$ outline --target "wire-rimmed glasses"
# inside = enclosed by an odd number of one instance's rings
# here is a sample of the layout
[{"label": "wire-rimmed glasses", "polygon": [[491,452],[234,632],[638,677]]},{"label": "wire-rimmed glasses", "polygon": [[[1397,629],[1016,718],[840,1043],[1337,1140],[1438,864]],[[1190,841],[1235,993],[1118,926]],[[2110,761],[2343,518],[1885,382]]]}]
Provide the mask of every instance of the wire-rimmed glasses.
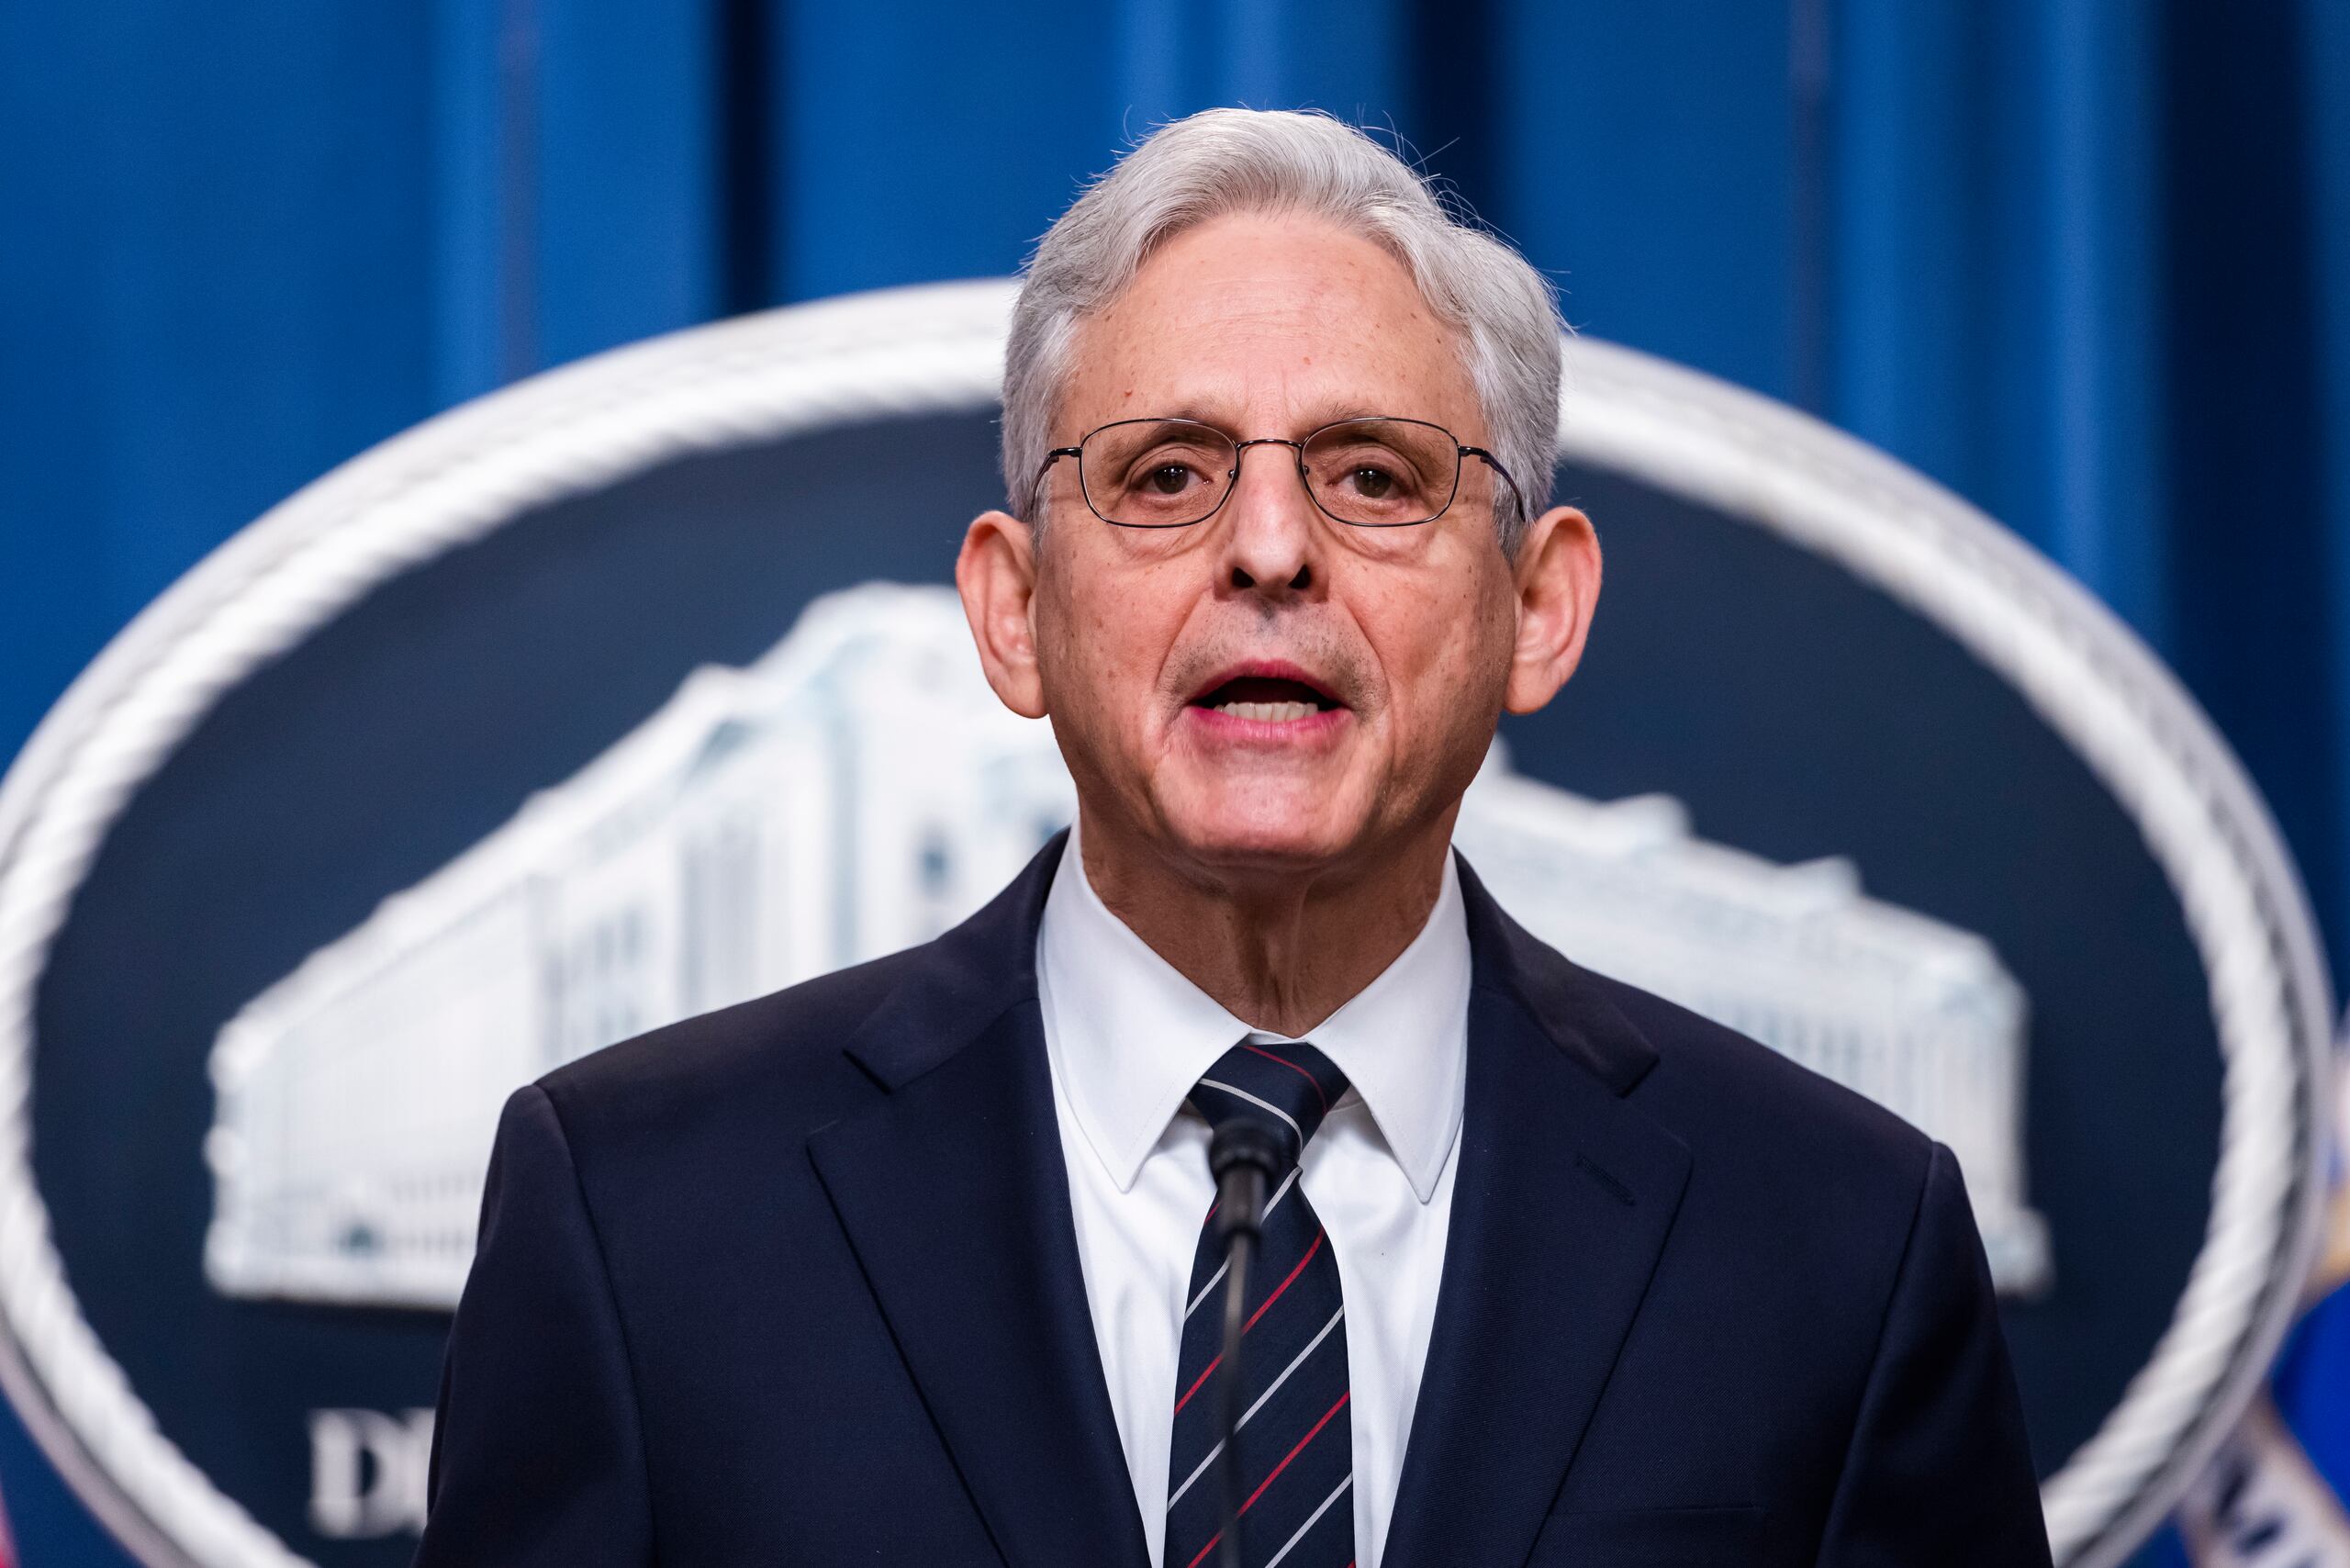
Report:
[{"label": "wire-rimmed glasses", "polygon": [[1117,420],[1091,431],[1079,444],[1048,451],[1035,478],[1038,496],[1051,464],[1065,456],[1077,458],[1081,492],[1089,507],[1104,521],[1122,528],[1163,529],[1192,526],[1214,515],[1236,487],[1242,452],[1251,447],[1275,445],[1291,448],[1298,474],[1315,507],[1335,521],[1357,528],[1391,528],[1421,525],[1444,514],[1457,494],[1462,460],[1472,455],[1486,463],[1508,487],[1520,515],[1525,503],[1511,475],[1489,451],[1460,442],[1449,431],[1427,420],[1371,416],[1334,421],[1298,440],[1270,438],[1240,440],[1211,424],[1179,417]]}]

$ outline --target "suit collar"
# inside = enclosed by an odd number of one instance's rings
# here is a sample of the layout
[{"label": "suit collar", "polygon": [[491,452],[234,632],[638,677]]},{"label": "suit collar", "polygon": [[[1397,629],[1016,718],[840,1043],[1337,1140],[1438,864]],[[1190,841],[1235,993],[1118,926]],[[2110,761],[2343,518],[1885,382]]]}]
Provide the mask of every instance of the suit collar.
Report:
[{"label": "suit collar", "polygon": [[1658,1055],[1594,978],[1523,932],[1462,867],[1477,971],[1471,1006],[1467,1100],[1453,1212],[1437,1315],[1383,1560],[1393,1568],[1437,1568],[1460,1562],[1508,1566],[1525,1562],[1595,1412],[1645,1296],[1680,1204],[1691,1163],[1685,1145],[1627,1100]]},{"label": "suit collar", "polygon": [[[894,1091],[948,1058],[1004,1008],[1036,997],[1036,935],[1069,834],[1065,831],[1050,839],[1017,878],[983,909],[932,943],[921,979],[896,990],[846,1044],[846,1052],[884,1088]],[[1588,974],[1528,933],[1494,901],[1465,859],[1455,856],[1472,954],[1473,986],[1512,998],[1555,1047],[1617,1095],[1628,1093],[1656,1063],[1656,1052]]]},{"label": "suit collar", "polygon": [[1456,853],[1468,914],[1476,987],[1506,997],[1541,1036],[1618,1097],[1629,1092],[1657,1062],[1656,1050],[1621,1012],[1591,975],[1529,934],[1499,906],[1462,857]]},{"label": "suit collar", "polygon": [[926,1407],[1000,1553],[1007,1563],[1080,1562],[1146,1568],[1147,1549],[1087,1306],[1035,996],[1033,952],[1036,918],[1061,846],[1057,838],[992,904],[934,945],[922,965],[857,1031],[846,1050],[889,1093],[871,1108],[812,1134],[808,1151]]},{"label": "suit collar", "polygon": [[1069,834],[1055,834],[1015,879],[981,910],[930,944],[922,953],[922,968],[889,996],[847,1041],[845,1052],[884,1089],[894,1092],[946,1060],[1007,1009],[1036,999],[1035,934]]}]

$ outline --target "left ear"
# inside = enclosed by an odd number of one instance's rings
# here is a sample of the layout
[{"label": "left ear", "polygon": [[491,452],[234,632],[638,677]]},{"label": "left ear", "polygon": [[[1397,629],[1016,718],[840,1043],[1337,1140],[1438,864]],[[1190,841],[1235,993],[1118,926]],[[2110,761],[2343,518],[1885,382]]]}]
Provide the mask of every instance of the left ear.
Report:
[{"label": "left ear", "polygon": [[1513,570],[1516,602],[1516,635],[1505,696],[1507,711],[1528,714],[1545,706],[1572,676],[1581,658],[1601,585],[1603,556],[1589,518],[1573,507],[1558,507],[1535,521],[1523,538]]},{"label": "left ear", "polygon": [[1037,582],[1035,536],[1029,525],[1003,512],[991,510],[978,517],[969,526],[956,566],[957,583],[986,678],[1005,706],[1024,718],[1042,718],[1046,712],[1033,624]]}]

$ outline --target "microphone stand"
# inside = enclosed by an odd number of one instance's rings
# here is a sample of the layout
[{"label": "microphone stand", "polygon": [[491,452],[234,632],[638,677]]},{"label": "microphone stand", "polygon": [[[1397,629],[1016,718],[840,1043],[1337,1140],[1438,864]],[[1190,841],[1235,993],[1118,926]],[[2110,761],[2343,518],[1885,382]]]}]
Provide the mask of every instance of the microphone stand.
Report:
[{"label": "microphone stand", "polygon": [[1289,1150],[1270,1127],[1237,1118],[1216,1129],[1210,1143],[1209,1164],[1217,1185],[1216,1227],[1225,1249],[1226,1272],[1219,1388],[1221,1441],[1218,1468],[1223,1513],[1219,1559],[1222,1568],[1242,1568],[1239,1527],[1243,1479],[1239,1465],[1237,1439],[1243,1389],[1240,1364],[1247,1317],[1248,1281],[1260,1234],[1263,1211],[1270,1183],[1284,1165]]}]

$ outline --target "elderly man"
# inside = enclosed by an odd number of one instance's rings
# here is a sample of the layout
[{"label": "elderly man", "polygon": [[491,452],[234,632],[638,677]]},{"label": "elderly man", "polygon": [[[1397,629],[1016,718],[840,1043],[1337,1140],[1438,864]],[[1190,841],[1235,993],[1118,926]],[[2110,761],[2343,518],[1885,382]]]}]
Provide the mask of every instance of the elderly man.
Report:
[{"label": "elderly man", "polygon": [[[956,573],[988,680],[1014,711],[1049,719],[1077,786],[1080,821],[986,910],[934,943],[613,1048],[556,1072],[509,1103],[443,1386],[424,1564],[883,1563],[1289,1568],[1718,1564],[2003,1568],[2047,1562],[2032,1471],[1979,1246],[1953,1157],[1891,1116],[1699,1017],[1579,968],[1517,928],[1449,848],[1456,812],[1503,711],[1541,708],[1575,669],[1600,588],[1600,551],[1582,513],[1550,504],[1560,325],[1546,285],[1505,245],[1449,218],[1415,174],[1361,134],[1316,116],[1216,111],[1161,129],[1083,196],[1040,243],[1016,308],[1005,379],[1004,467],[1013,507],[970,524]],[[1251,1126],[1270,1163],[1258,1253],[1225,1333],[1226,1262],[1208,1149]]]}]

